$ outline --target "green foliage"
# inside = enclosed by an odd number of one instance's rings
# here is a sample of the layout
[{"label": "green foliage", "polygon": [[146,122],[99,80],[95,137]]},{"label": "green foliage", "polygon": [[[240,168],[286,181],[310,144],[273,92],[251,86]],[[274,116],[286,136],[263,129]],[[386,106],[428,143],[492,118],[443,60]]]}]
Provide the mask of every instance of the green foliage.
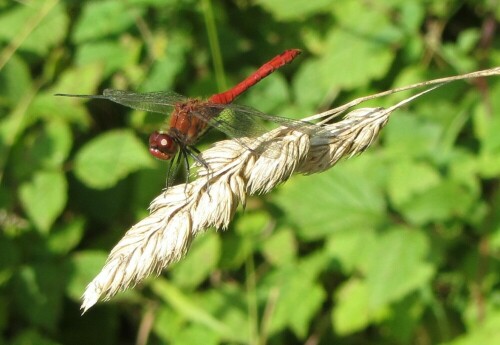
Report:
[{"label": "green foliage", "polygon": [[[500,40],[487,29],[500,22],[500,7],[493,1],[312,1],[268,0],[227,2],[184,0],[37,1],[0,1],[0,331],[0,344],[131,344],[148,332],[147,344],[372,344],[500,344],[500,183],[500,82],[495,78],[446,85],[394,114],[378,141],[360,157],[353,157],[321,175],[294,178],[267,196],[251,198],[225,233],[210,231],[196,238],[186,258],[168,269],[166,273],[91,309],[82,317],[79,310],[80,296],[104,264],[108,253],[126,230],[147,214],[148,203],[165,187],[166,166],[153,160],[147,152],[147,135],[165,124],[166,118],[128,109],[106,101],[56,97],[54,93],[95,94],[106,88],[141,91],[172,90],[197,98],[222,91],[286,48],[302,48],[304,55],[257,85],[238,101],[268,112],[298,118],[344,103],[356,97],[416,82],[500,65]],[[407,96],[408,92],[377,100],[369,105],[388,106]]]}]

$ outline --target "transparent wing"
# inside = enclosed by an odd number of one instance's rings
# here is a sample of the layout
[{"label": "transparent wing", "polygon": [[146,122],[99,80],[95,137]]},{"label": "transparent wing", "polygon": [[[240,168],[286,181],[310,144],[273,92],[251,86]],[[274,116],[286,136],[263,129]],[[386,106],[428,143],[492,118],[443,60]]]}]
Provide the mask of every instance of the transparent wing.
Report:
[{"label": "transparent wing", "polygon": [[139,93],[128,91],[108,89],[105,89],[102,95],[85,95],[63,94],[56,94],[56,96],[76,97],[94,99],[106,99],[135,109],[164,114],[169,114],[175,104],[186,101],[186,98],[174,92],[164,91],[159,92]]},{"label": "transparent wing", "polygon": [[205,107],[210,108],[212,113],[219,114],[207,120],[207,117],[199,116],[195,113],[198,117],[207,122],[213,127],[230,136],[235,138],[247,136],[250,137],[256,137],[270,130],[266,123],[276,124],[282,126],[308,134],[316,133],[322,128],[312,123],[273,115],[269,115],[251,107],[233,104],[217,104],[207,103]]},{"label": "transparent wing", "polygon": [[[204,108],[197,111],[193,111],[193,115],[229,136],[234,138],[243,137],[255,137],[264,133],[270,129],[265,123],[273,123],[308,134],[316,133],[322,128],[312,123],[277,116],[269,115],[251,107],[233,104],[218,104],[207,101],[201,106]],[[81,95],[57,94],[60,96],[105,99],[136,109],[163,114],[170,114],[175,104],[186,102],[188,99],[174,92],[166,91],[143,93],[138,93],[130,91],[107,89],[100,95]]]},{"label": "transparent wing", "polygon": [[169,114],[175,104],[186,101],[186,98],[174,92],[167,91],[144,93],[138,93],[129,91],[106,89],[101,97],[112,101],[135,109],[164,114]]}]

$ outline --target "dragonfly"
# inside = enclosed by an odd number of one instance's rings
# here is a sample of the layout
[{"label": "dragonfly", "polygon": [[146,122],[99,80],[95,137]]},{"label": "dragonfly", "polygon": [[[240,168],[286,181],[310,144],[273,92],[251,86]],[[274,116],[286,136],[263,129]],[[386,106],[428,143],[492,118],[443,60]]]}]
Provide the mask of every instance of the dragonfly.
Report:
[{"label": "dragonfly", "polygon": [[310,123],[277,116],[269,115],[247,106],[232,104],[235,99],[264,78],[295,59],[302,51],[298,49],[289,49],[271,59],[260,67],[248,77],[227,91],[213,95],[207,99],[187,98],[174,92],[167,91],[140,93],[128,91],[108,89],[104,90],[102,95],[55,94],[56,96],[75,97],[95,99],[104,99],[139,110],[164,114],[170,113],[168,124],[165,130],[155,131],[149,136],[149,152],[155,157],[161,160],[170,160],[177,155],[177,166],[182,158],[189,170],[188,160],[189,156],[202,165],[208,168],[198,155],[200,152],[194,145],[207,130],[212,127],[233,138],[237,138],[259,134],[255,129],[259,127],[256,123],[262,120],[276,123],[282,126],[299,130],[310,130],[316,126]]}]

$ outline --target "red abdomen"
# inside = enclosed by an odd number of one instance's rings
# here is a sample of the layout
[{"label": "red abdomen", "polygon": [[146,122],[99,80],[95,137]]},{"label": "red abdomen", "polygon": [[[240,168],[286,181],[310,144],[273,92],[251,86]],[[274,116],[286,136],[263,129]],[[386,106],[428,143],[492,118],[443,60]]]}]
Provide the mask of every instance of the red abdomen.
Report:
[{"label": "red abdomen", "polygon": [[208,99],[210,101],[219,104],[226,104],[230,103],[242,93],[279,68],[293,61],[302,51],[298,49],[290,49],[275,57],[263,65],[256,71],[244,80],[231,89],[225,92],[214,95]]}]

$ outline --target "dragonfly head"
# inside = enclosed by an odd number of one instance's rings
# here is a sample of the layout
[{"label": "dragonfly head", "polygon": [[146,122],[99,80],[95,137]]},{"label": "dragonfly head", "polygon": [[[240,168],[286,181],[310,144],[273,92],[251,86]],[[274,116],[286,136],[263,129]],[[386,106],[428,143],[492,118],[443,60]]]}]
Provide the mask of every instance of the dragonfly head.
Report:
[{"label": "dragonfly head", "polygon": [[150,135],[149,140],[149,152],[155,157],[162,160],[168,160],[172,158],[176,154],[178,150],[178,145],[173,138],[169,135],[165,133],[161,133],[156,131]]}]

